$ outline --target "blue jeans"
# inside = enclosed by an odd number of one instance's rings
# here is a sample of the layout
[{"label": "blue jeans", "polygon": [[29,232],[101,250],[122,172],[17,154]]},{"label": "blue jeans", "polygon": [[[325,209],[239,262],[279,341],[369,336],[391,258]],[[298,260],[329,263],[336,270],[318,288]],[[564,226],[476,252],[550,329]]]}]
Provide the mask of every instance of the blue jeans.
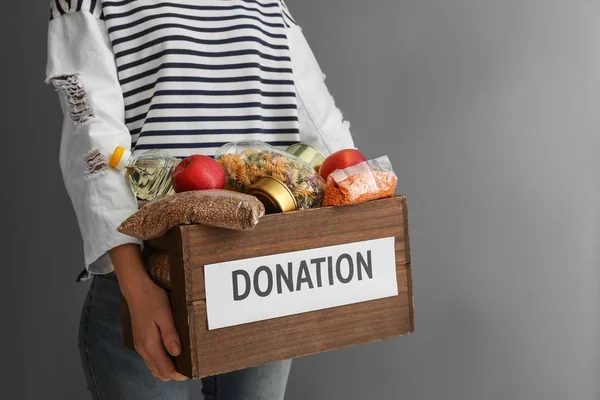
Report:
[{"label": "blue jeans", "polygon": [[[98,275],[93,278],[82,312],[79,337],[79,348],[89,390],[95,400],[181,400],[188,399],[190,395],[190,381],[182,382],[164,382],[152,375],[137,352],[128,348],[124,344],[120,315],[120,289],[114,273],[103,276]],[[202,380],[204,400],[283,400],[292,361],[288,360],[207,378]]]}]

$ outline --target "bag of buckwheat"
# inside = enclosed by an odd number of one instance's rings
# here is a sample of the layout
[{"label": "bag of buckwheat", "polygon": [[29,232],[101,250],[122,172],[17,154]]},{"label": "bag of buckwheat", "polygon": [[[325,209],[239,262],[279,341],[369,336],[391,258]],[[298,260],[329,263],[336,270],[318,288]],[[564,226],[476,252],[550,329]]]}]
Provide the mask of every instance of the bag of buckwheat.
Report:
[{"label": "bag of buckwheat", "polygon": [[121,233],[143,240],[153,239],[162,236],[169,230],[177,225],[192,224],[199,224],[242,231],[254,228],[265,213],[264,206],[256,197],[228,190],[204,190],[184,192],[163,197],[145,204],[140,209],[121,224],[117,230]]}]

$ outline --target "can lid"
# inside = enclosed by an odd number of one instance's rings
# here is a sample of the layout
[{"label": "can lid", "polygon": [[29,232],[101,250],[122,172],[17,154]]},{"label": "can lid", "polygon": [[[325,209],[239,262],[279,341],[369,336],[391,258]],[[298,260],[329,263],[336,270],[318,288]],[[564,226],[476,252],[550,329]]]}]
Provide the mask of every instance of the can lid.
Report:
[{"label": "can lid", "polygon": [[297,157],[312,167],[316,169],[323,163],[326,158],[322,152],[315,147],[304,143],[296,143],[287,148],[286,152],[293,155]]},{"label": "can lid", "polygon": [[248,192],[248,194],[253,196],[257,198],[263,205],[265,209],[265,214],[270,214],[282,212],[280,205],[274,200],[272,196],[262,191],[257,190],[253,190]]},{"label": "can lid", "polygon": [[269,176],[264,176],[247,189],[247,194],[257,197],[264,205],[267,214],[282,212],[294,211],[298,209],[296,200],[289,188],[284,183],[277,179]]},{"label": "can lid", "polygon": [[109,162],[109,166],[118,170],[123,170],[126,166],[128,161],[131,156],[131,152],[123,147],[117,146],[114,151],[110,158]]}]

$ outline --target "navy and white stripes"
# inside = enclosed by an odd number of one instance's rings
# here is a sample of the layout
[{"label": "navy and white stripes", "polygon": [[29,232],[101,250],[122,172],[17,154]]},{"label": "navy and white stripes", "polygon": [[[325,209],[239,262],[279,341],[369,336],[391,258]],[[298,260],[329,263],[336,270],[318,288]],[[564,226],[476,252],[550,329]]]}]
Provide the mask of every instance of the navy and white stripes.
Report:
[{"label": "navy and white stripes", "polygon": [[280,0],[283,9],[284,10],[282,10],[284,22],[285,23],[287,27],[289,27],[293,25],[297,25],[297,24],[293,17],[292,17],[288,7],[284,0]]},{"label": "navy and white stripes", "polygon": [[259,139],[281,147],[297,142],[299,134],[296,95],[286,30],[296,24],[286,6],[279,0],[124,0],[120,1],[84,0],[53,0],[52,18],[76,11],[87,11],[105,20],[116,63],[118,76],[125,102],[125,122],[131,134],[134,150],[164,149],[179,157],[195,154],[213,155],[217,148],[228,142],[239,140]]},{"label": "navy and white stripes", "polygon": [[104,16],[102,11],[102,7],[99,0],[51,0],[50,7],[50,20],[57,18],[65,14],[82,11],[89,12],[97,18],[104,20]]}]

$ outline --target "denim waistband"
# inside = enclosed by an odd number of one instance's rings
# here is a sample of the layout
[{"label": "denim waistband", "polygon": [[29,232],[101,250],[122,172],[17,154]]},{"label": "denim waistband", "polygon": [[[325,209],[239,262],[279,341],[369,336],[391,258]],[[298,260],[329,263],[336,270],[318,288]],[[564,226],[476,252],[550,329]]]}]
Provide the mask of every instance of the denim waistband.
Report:
[{"label": "denim waistband", "polygon": [[117,276],[115,272],[113,270],[112,272],[104,274],[98,274],[94,275],[95,278],[104,279],[108,279],[113,280],[118,282]]},{"label": "denim waistband", "polygon": [[77,276],[76,282],[82,282],[87,281],[94,278],[107,279],[113,280],[118,282],[116,274],[114,271],[104,274],[92,274],[87,271],[86,269],[82,270],[78,277]]}]

